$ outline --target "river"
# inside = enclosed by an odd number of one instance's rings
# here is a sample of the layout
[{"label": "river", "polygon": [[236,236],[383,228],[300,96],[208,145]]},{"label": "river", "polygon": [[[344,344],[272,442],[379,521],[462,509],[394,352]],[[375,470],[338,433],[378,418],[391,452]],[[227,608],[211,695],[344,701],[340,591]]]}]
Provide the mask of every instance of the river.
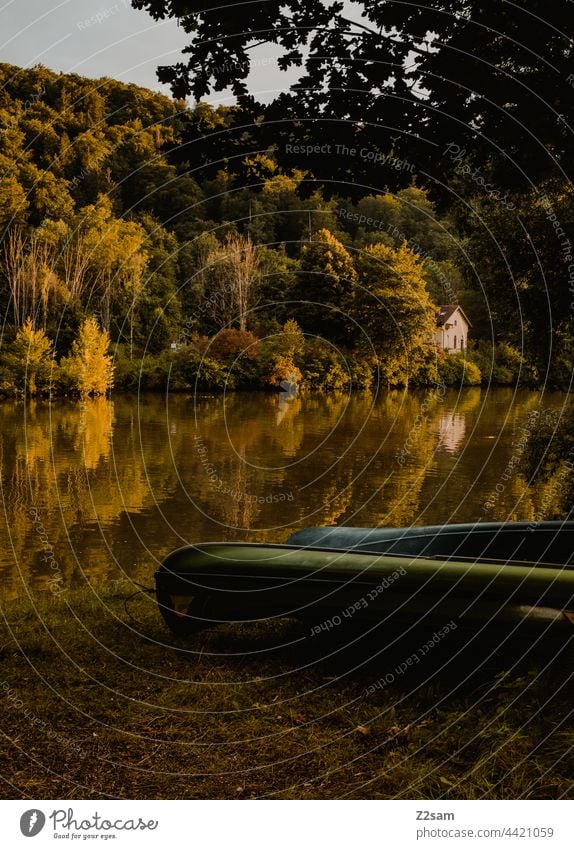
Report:
[{"label": "river", "polygon": [[540,493],[527,486],[521,471],[528,431],[535,426],[538,405],[560,409],[567,396],[506,388],[449,390],[434,389],[386,393],[375,400],[371,395],[291,395],[238,394],[193,398],[182,395],[119,396],[80,403],[1,403],[0,408],[3,517],[1,559],[4,597],[19,596],[29,590],[45,590],[56,574],[61,586],[103,582],[128,576],[149,582],[158,563],[171,549],[189,542],[223,540],[282,542],[295,530],[310,525],[402,526],[467,521],[540,519]]}]

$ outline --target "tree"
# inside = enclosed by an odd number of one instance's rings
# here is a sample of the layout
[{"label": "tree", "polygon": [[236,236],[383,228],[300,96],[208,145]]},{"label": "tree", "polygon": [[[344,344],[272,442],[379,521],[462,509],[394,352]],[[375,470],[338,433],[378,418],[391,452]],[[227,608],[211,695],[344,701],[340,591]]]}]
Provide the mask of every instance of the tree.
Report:
[{"label": "tree", "polygon": [[211,275],[211,270],[208,264],[209,255],[217,252],[220,246],[218,240],[211,232],[206,231],[201,233],[194,239],[179,245],[178,259],[178,278],[184,282],[180,284],[178,292],[184,318],[182,335],[187,338],[195,331],[199,330],[213,332],[226,324],[218,324],[217,315],[212,316],[208,296],[212,284]]},{"label": "tree", "polygon": [[296,363],[296,359],[301,356],[305,346],[305,337],[299,326],[294,320],[289,319],[277,333],[271,334],[265,339],[262,345],[263,351],[262,359],[266,364],[268,372],[268,383],[276,388],[280,387],[292,396],[297,393],[297,387],[301,380],[302,373]]},{"label": "tree", "polygon": [[2,365],[7,369],[9,377],[15,380],[17,388],[30,396],[36,395],[38,391],[49,391],[53,382],[55,365],[51,340],[47,337],[43,329],[35,329],[32,321],[29,317],[24,324],[18,331],[14,341],[2,358]]},{"label": "tree", "polygon": [[426,289],[424,277],[424,265],[415,253],[404,244],[398,249],[379,244],[367,248],[357,259],[358,280],[350,311],[360,330],[356,339],[367,355],[373,350],[387,382],[405,383],[416,374],[424,365],[436,324],[436,308],[432,303]]},{"label": "tree", "polygon": [[[390,128],[402,126],[406,105],[400,98],[389,97],[389,83],[395,81],[395,88],[407,93],[402,66],[412,46],[407,39],[384,40],[378,27],[369,30],[366,24],[378,4],[365,4],[365,18],[356,23],[343,14],[343,3],[311,0],[303,4],[296,0],[227,6],[223,16],[218,5],[207,8],[189,0],[131,0],[135,8],[145,9],[155,18],[175,17],[182,28],[190,37],[188,62],[158,68],[158,77],[170,85],[176,98],[192,94],[196,100],[211,92],[231,88],[240,106],[235,115],[225,141],[229,148],[242,145],[246,126],[253,122],[259,151],[274,145],[284,149],[280,160],[285,166],[302,168],[302,160],[290,161],[283,142],[305,142],[322,144],[326,141],[325,124],[322,120],[309,121],[309,116],[321,116],[328,121],[328,138],[333,146],[332,155],[318,157],[304,162],[315,174],[331,180],[335,172],[349,183],[360,173],[381,174],[372,161],[336,155],[334,145],[361,146],[361,138],[377,136],[374,151],[389,148],[391,135],[380,121],[382,100],[385,105],[385,126]],[[279,67],[283,70],[304,66],[305,71],[298,83],[268,104],[257,103],[245,83],[251,69],[251,49],[261,43],[280,46]],[[375,133],[371,132],[372,126],[361,125],[367,106],[378,106]],[[190,136],[206,148],[205,135],[190,127]],[[215,129],[212,143],[222,145]]]},{"label": "tree", "polygon": [[63,259],[69,291],[82,299],[85,310],[93,310],[96,301],[103,328],[110,331],[113,319],[117,338],[127,337],[131,352],[133,348],[134,314],[136,302],[141,290],[148,259],[145,249],[146,233],[142,226],[134,221],[119,219],[114,216],[109,198],[102,196],[95,205],[90,205],[78,211],[72,223],[63,251]]},{"label": "tree", "polygon": [[346,312],[357,277],[351,256],[342,243],[327,229],[321,229],[314,233],[310,242],[304,246],[301,252],[300,269],[294,289],[292,297],[295,302],[294,311],[301,327],[308,332],[318,335],[337,344],[345,344],[348,340],[349,321]]},{"label": "tree", "polygon": [[536,417],[536,426],[529,430],[527,447],[524,453],[525,473],[533,489],[542,488],[542,498],[537,514],[537,521],[542,519],[571,518],[574,500],[574,406],[571,402],[560,410],[542,408],[540,415]]},{"label": "tree", "polygon": [[158,352],[177,338],[181,322],[181,305],[177,293],[177,258],[179,244],[176,237],[160,226],[156,220],[147,214],[141,214],[138,218],[138,222],[144,229],[146,234],[145,251],[148,258],[145,277],[135,308],[135,337],[136,343],[150,352]]},{"label": "tree", "polygon": [[35,230],[29,238],[25,238],[23,230],[19,227],[11,229],[5,242],[2,270],[7,281],[11,298],[15,326],[21,326],[27,317],[32,317],[33,326],[39,320],[41,312],[43,325],[46,329],[50,300],[63,289],[55,270],[56,256],[55,246],[43,237],[43,232],[39,229]]},{"label": "tree", "polygon": [[259,278],[260,268],[258,253],[252,241],[250,236],[244,237],[232,233],[226,238],[227,264],[229,279],[232,286],[233,299],[239,318],[239,330],[246,331],[247,315],[253,299],[255,286]]},{"label": "tree", "polygon": [[[238,125],[245,126],[247,117],[258,121],[259,150],[276,141],[324,143],[327,121],[330,141],[376,152],[399,152],[422,169],[446,172],[450,165],[444,146],[454,141],[478,162],[496,164],[497,177],[506,182],[524,182],[566,166],[571,155],[567,117],[574,104],[574,88],[569,84],[573,49],[570,4],[530,0],[526,4],[502,3],[498,0],[439,0],[427,4],[361,1],[354,5],[318,0],[226,5],[224,16],[219,4],[208,6],[193,0],[132,0],[133,7],[147,10],[155,19],[174,17],[188,35],[187,62],[158,68],[159,80],[170,84],[175,95],[199,98],[211,92],[231,88],[242,110]],[[283,70],[305,68],[300,78],[268,104],[257,103],[246,85],[251,68],[250,51],[262,43],[282,51],[277,64]],[[323,157],[308,160],[315,175],[380,185],[380,161],[341,156]]]},{"label": "tree", "polygon": [[[570,265],[574,258],[574,192],[571,185],[550,181],[539,185],[536,191],[520,193],[515,199],[516,209],[511,211],[483,197],[473,198],[473,215],[462,205],[452,208],[452,213],[466,230],[465,242],[468,264],[463,270],[466,278],[467,294],[475,296],[471,312],[474,336],[496,342],[508,342],[525,357],[529,380],[551,381],[568,385],[572,374],[568,364],[573,349],[572,294],[568,279]],[[516,316],[516,320],[509,322],[509,316]]]},{"label": "tree", "polygon": [[[355,224],[357,243],[365,244],[380,240],[372,237],[382,233],[385,237],[384,242],[399,247],[405,238],[417,253],[429,255],[434,260],[443,260],[451,258],[458,258],[457,246],[452,234],[452,222],[443,214],[438,214],[435,204],[431,201],[428,191],[419,187],[412,186],[393,193],[387,192],[383,194],[367,195],[356,204],[356,212],[359,216],[340,217],[341,225],[353,226],[354,222],[363,221],[362,225]],[[371,224],[366,223],[371,218]]]},{"label": "tree", "polygon": [[[2,179],[0,179],[0,235],[4,234],[6,230],[15,224],[20,225],[23,223],[28,207],[27,197],[23,187],[15,176],[2,174]],[[0,167],[0,173],[2,173],[1,165]]]},{"label": "tree", "polygon": [[[557,176],[571,161],[571,132],[567,122],[574,106],[574,91],[570,77],[573,53],[571,8],[567,4],[530,0],[521,4],[501,3],[496,0],[441,0],[419,16],[419,32],[433,33],[433,41],[437,48],[419,54],[416,71],[419,85],[428,91],[434,115],[427,109],[424,124],[429,139],[437,143],[442,154],[446,144],[453,141],[481,166],[491,169],[496,181],[508,186],[526,186],[551,174]],[[399,27],[412,30],[413,12],[408,11]],[[378,15],[382,20],[386,12],[381,8]]]},{"label": "tree", "polygon": [[219,318],[219,327],[223,327],[237,320],[241,332],[246,330],[248,313],[254,298],[255,288],[260,276],[260,263],[258,251],[250,236],[245,237],[237,234],[228,234],[224,244],[219,246],[208,254],[206,264],[209,270],[206,297],[206,303],[210,303],[210,312]]},{"label": "tree", "polygon": [[293,305],[291,301],[293,287],[296,281],[296,272],[299,267],[298,261],[289,257],[286,253],[284,244],[267,247],[263,246],[259,248],[261,274],[258,288],[257,315],[257,325],[264,330],[268,327],[276,327],[286,320],[293,312]]},{"label": "tree", "polygon": [[437,304],[458,302],[464,287],[461,273],[466,270],[471,280],[473,269],[469,265],[458,230],[448,213],[438,212],[426,189],[412,186],[396,192],[365,196],[352,208],[344,208],[339,222],[354,236],[354,246],[363,247],[375,243],[381,243],[398,248],[406,240],[409,247],[424,260],[424,275],[430,293]]},{"label": "tree", "polygon": [[92,317],[84,320],[80,328],[78,337],[73,343],[70,355],[61,361],[62,372],[68,379],[73,387],[82,397],[105,394],[113,385],[113,373],[114,369],[112,359],[108,354],[110,339],[108,331],[100,329],[96,320]]}]

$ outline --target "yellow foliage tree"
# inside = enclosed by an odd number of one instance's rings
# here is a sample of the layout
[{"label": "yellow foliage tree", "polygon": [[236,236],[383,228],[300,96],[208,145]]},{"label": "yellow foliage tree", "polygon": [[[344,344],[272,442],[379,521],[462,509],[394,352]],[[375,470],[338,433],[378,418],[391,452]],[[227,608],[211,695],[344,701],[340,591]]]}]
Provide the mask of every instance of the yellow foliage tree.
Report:
[{"label": "yellow foliage tree", "polygon": [[424,262],[404,243],[397,249],[381,244],[374,245],[361,252],[357,260],[358,284],[355,289],[350,311],[362,330],[364,348],[374,350],[379,359],[383,374],[388,381],[402,383],[420,369],[424,362],[425,354],[434,333],[436,310],[427,291],[424,276]]},{"label": "yellow foliage tree", "polygon": [[70,356],[62,359],[61,367],[64,374],[82,397],[100,395],[104,394],[113,386],[113,365],[112,358],[108,353],[110,340],[109,333],[105,330],[101,330],[96,320],[91,316],[82,323],[77,339],[73,342]]},{"label": "yellow foliage tree", "polygon": [[38,391],[50,389],[54,364],[52,342],[46,335],[43,329],[35,329],[32,321],[29,317],[23,326],[18,331],[16,337],[9,350],[2,359],[2,363],[13,377],[19,389],[31,396],[36,395]]},{"label": "yellow foliage tree", "polygon": [[264,346],[264,356],[270,356],[270,369],[268,381],[273,386],[281,386],[284,390],[294,394],[297,385],[301,382],[302,374],[295,362],[295,357],[303,351],[305,340],[304,334],[299,326],[294,320],[290,319],[284,325],[281,331],[267,340]]},{"label": "yellow foliage tree", "polygon": [[304,330],[335,343],[343,345],[347,343],[349,319],[345,311],[357,277],[351,255],[340,241],[327,228],[322,228],[313,234],[311,242],[303,247],[301,254],[300,272],[292,296],[293,300],[298,302],[296,317]]}]

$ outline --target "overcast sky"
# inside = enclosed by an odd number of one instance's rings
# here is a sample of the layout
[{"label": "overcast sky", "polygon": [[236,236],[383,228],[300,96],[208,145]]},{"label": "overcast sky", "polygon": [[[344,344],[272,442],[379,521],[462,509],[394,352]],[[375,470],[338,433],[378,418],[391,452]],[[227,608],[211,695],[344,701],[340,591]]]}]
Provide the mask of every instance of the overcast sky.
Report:
[{"label": "overcast sky", "polygon": [[[181,49],[186,43],[186,35],[173,21],[155,22],[145,11],[135,11],[127,0],[23,0],[0,0],[0,61],[24,67],[42,64],[51,69],[96,78],[105,76],[170,93],[167,87],[159,85],[156,75],[157,65],[174,63],[182,58]],[[279,73],[268,46],[264,57],[253,50],[254,69],[250,79],[253,89],[268,92],[268,96],[286,84],[286,77]],[[215,103],[232,101],[226,93],[213,93],[204,100]]]}]

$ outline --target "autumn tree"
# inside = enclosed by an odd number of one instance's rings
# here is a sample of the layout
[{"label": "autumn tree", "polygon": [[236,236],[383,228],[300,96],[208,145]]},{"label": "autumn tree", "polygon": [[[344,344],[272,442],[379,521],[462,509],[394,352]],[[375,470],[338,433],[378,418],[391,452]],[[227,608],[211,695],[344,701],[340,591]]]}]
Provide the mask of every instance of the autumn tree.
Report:
[{"label": "autumn tree", "polygon": [[265,355],[268,360],[269,375],[268,380],[269,384],[275,387],[280,386],[292,394],[296,392],[296,387],[301,381],[302,373],[296,362],[301,356],[305,346],[305,337],[300,327],[294,320],[290,319],[285,323],[280,331],[269,336],[264,343]]},{"label": "autumn tree", "polygon": [[348,339],[349,320],[346,312],[357,277],[351,255],[340,241],[336,239],[328,229],[321,229],[313,234],[310,243],[304,245],[301,254],[300,269],[292,296],[293,300],[297,302],[294,306],[294,313],[301,327],[309,333],[318,335],[335,343],[345,344]]},{"label": "autumn tree", "polygon": [[232,288],[234,305],[237,311],[240,331],[246,331],[247,315],[253,301],[255,289],[260,273],[260,266],[258,252],[250,236],[245,237],[235,234],[231,234],[226,238],[227,264],[228,275]]},{"label": "autumn tree", "polygon": [[97,203],[78,210],[66,229],[66,233],[62,241],[61,260],[65,285],[71,296],[80,300],[86,311],[94,311],[96,303],[101,323],[106,330],[111,330],[113,321],[116,338],[125,338],[133,349],[135,305],[142,289],[148,258],[145,248],[146,234],[142,226],[135,221],[121,219],[114,216],[109,198],[100,196]]},{"label": "autumn tree", "polygon": [[[26,192],[17,178],[4,172],[0,181],[0,234],[4,234],[10,227],[16,224],[22,225],[24,221],[28,206],[28,202],[26,196]],[[2,165],[0,156],[0,170]]]},{"label": "autumn tree", "polygon": [[380,244],[369,247],[359,255],[357,261],[358,283],[355,289],[350,311],[360,330],[360,335],[356,335],[356,343],[367,353],[373,351],[388,382],[406,382],[421,368],[435,329],[436,321],[436,308],[431,301],[425,286],[424,267],[418,256],[404,245],[397,249]]},{"label": "autumn tree", "polygon": [[209,305],[213,315],[219,317],[219,328],[237,322],[240,330],[245,332],[247,325],[247,316],[254,299],[256,286],[260,277],[260,261],[258,251],[250,237],[232,233],[227,236],[224,244],[220,245],[209,253],[206,260],[208,280],[205,295],[206,301]]},{"label": "autumn tree", "polygon": [[51,303],[56,296],[62,293],[62,286],[56,270],[56,250],[54,245],[44,238],[40,228],[34,231],[29,238],[25,237],[24,232],[19,226],[11,229],[5,242],[2,269],[4,276],[7,281],[11,298],[13,319],[16,326],[22,326],[27,317],[31,317],[32,324],[41,323],[46,328]]},{"label": "autumn tree", "polygon": [[61,361],[61,367],[63,374],[69,381],[71,385],[82,397],[105,394],[113,385],[113,373],[114,369],[112,359],[108,352],[110,340],[109,333],[105,330],[101,330],[97,322],[93,317],[88,317],[81,325],[77,339],[73,343],[70,355]]},{"label": "autumn tree", "polygon": [[6,371],[8,378],[13,380],[19,390],[29,396],[33,396],[42,391],[49,391],[53,382],[55,365],[51,340],[47,337],[43,329],[35,329],[32,321],[29,317],[18,331],[15,340],[2,357],[2,365]]}]

